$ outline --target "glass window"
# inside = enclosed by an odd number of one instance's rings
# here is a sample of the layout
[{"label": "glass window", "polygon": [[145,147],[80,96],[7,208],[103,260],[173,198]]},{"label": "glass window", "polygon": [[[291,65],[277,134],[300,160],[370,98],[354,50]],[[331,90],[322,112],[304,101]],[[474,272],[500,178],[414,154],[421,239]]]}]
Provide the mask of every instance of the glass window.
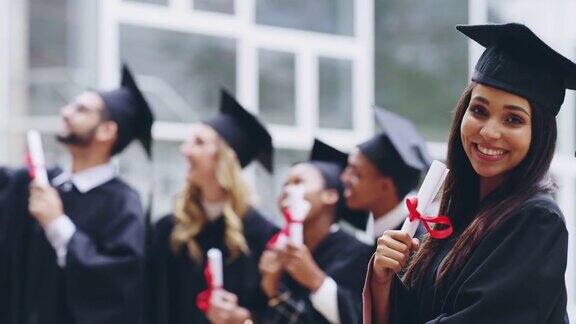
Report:
[{"label": "glass window", "polygon": [[209,11],[228,14],[234,14],[234,0],[194,0],[194,9],[199,10]]},{"label": "glass window", "polygon": [[[536,27],[537,32],[540,26],[542,31],[550,28],[549,23],[555,23],[554,19],[558,19],[558,15],[546,15],[536,14],[534,13],[547,12],[555,12],[552,10],[558,10],[558,6],[563,4],[566,1],[553,2],[530,0],[524,0],[520,2],[514,1],[507,1],[487,0],[487,6],[488,22],[493,23],[498,23],[519,22],[528,25],[532,28]],[[537,33],[540,35],[543,33]]]},{"label": "glass window", "polygon": [[142,201],[147,208],[150,196],[151,188],[153,188],[152,220],[155,221],[167,214],[172,212],[176,195],[184,188],[186,173],[186,162],[184,158],[180,153],[179,149],[181,142],[173,141],[161,141],[155,140],[153,146],[153,164],[147,159],[143,150],[138,142],[133,142],[120,156],[120,172],[123,178],[138,190]]},{"label": "glass window", "polygon": [[97,79],[97,49],[96,14],[97,2],[89,0],[35,0],[28,3],[28,26],[29,30],[28,47],[29,81],[28,85],[29,99],[29,107],[20,113],[36,115],[45,115],[56,114],[65,103],[87,87],[96,85]]},{"label": "glass window", "polygon": [[256,22],[259,24],[318,32],[350,36],[354,35],[354,0],[292,0],[288,1],[284,0],[256,0]]},{"label": "glass window", "polygon": [[222,85],[234,94],[236,81],[236,41],[232,39],[177,32],[151,28],[127,25],[121,25],[120,32],[120,46],[122,59],[130,64],[138,77],[138,81],[152,104],[157,119],[162,121],[193,122],[213,115],[219,105],[219,90]]},{"label": "glass window", "polygon": [[294,54],[290,53],[266,50],[259,50],[259,114],[266,122],[274,124],[295,125],[295,58]]},{"label": "glass window", "polygon": [[[69,156],[67,152],[66,147],[57,141],[55,133],[42,133],[42,141],[45,157],[46,166],[49,168],[56,166],[60,166],[61,167],[65,166],[68,161]],[[26,133],[22,133],[21,137],[24,148],[26,145]],[[25,165],[23,156],[18,163],[20,167]]]},{"label": "glass window", "polygon": [[444,0],[440,3],[424,2],[416,0],[394,0],[390,1],[375,1],[375,99],[377,105],[396,112],[414,121],[422,134],[429,140],[446,141],[454,108],[459,97],[468,84],[468,54],[466,38],[459,34],[454,28],[455,24],[467,22],[467,1],[453,0]]},{"label": "glass window", "polygon": [[278,209],[277,202],[282,186],[287,176],[290,167],[295,163],[307,160],[308,156],[308,152],[299,150],[283,149],[276,149],[274,159],[274,175],[268,174],[263,167],[256,167],[256,189],[258,196],[258,201],[257,208],[268,217],[278,224],[283,224],[282,216]]},{"label": "glass window", "polygon": [[135,2],[151,4],[165,5],[166,6],[168,4],[168,0],[125,0],[123,1],[130,2]]},{"label": "glass window", "polygon": [[319,126],[323,128],[331,128],[352,129],[352,110],[353,100],[352,77],[352,62],[348,60],[320,57],[319,62]]}]

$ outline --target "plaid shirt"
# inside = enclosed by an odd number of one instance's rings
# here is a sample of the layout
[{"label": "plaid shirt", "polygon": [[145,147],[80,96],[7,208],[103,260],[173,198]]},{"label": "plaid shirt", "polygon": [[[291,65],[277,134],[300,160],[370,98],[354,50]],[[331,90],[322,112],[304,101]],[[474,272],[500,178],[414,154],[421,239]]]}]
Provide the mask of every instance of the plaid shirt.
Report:
[{"label": "plaid shirt", "polygon": [[317,323],[311,315],[315,312],[311,310],[311,306],[309,301],[305,299],[301,299],[294,297],[288,290],[275,298],[269,301],[268,308],[264,317],[264,323],[269,324],[294,324]]}]

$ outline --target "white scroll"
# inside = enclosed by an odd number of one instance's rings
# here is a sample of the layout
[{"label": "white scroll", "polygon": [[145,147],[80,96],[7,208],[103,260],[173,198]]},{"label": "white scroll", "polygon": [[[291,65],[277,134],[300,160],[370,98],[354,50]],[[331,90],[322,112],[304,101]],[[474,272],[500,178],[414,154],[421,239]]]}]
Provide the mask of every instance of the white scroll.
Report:
[{"label": "white scroll", "polygon": [[31,130],[27,132],[28,152],[28,166],[30,174],[35,178],[33,180],[38,184],[42,186],[47,186],[49,185],[47,173],[45,165],[44,151],[42,145],[41,136],[39,132],[35,130]]},{"label": "white scroll", "polygon": [[223,267],[222,254],[220,250],[215,248],[211,248],[207,253],[208,265],[210,269],[212,276],[212,286],[214,289],[223,288]]},{"label": "white scroll", "polygon": [[[449,170],[445,164],[435,159],[432,163],[420,188],[417,195],[418,201],[418,205],[417,210],[420,214],[424,214],[436,196],[443,184],[448,174]],[[409,233],[413,238],[420,224],[420,220],[409,221],[411,220],[407,217],[403,225],[401,230]]]}]

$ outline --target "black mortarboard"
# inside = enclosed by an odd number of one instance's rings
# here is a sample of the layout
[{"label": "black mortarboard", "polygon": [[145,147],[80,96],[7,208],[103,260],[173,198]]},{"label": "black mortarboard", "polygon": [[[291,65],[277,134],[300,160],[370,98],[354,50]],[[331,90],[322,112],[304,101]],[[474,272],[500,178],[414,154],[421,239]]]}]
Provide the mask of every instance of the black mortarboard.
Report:
[{"label": "black mortarboard", "polygon": [[210,120],[202,122],[213,128],[226,142],[236,153],[238,159],[242,167],[248,165],[252,160],[256,159],[270,172],[272,172],[272,163],[273,153],[272,138],[262,123],[256,117],[241,106],[225,89],[221,89],[220,114]]},{"label": "black mortarboard", "polygon": [[138,139],[142,144],[149,158],[151,158],[151,151],[152,137],[151,130],[154,119],[153,114],[147,102],[138,87],[130,71],[126,65],[122,65],[122,75],[121,86],[117,89],[110,91],[99,93],[105,104],[105,108],[111,119],[117,123],[118,127],[118,137],[113,149],[113,155],[121,152],[134,139]]},{"label": "black mortarboard", "polygon": [[324,178],[326,188],[338,190],[339,195],[339,199],[337,207],[337,217],[344,220],[359,229],[365,230],[368,218],[368,213],[364,211],[358,211],[349,209],[346,205],[343,193],[344,187],[340,177],[347,164],[348,155],[317,139],[315,139],[308,163],[310,163],[318,169]]},{"label": "black mortarboard", "polygon": [[316,166],[322,174],[327,188],[336,189],[342,189],[342,183],[340,179],[340,176],[347,164],[348,155],[345,153],[340,151],[317,139],[315,139],[311,153],[308,162]]},{"label": "black mortarboard", "polygon": [[540,106],[556,116],[564,100],[566,89],[576,89],[576,64],[558,53],[546,44],[527,27],[517,23],[509,23],[507,24],[468,25],[458,25],[456,29],[486,48],[477,63],[472,77],[473,81],[500,89],[520,96]]},{"label": "black mortarboard", "polygon": [[373,107],[377,121],[383,129],[383,132],[376,135],[374,137],[358,146],[359,150],[374,164],[383,175],[392,177],[397,187],[406,188],[406,190],[399,190],[401,195],[405,195],[409,191],[414,189],[418,182],[421,172],[426,171],[429,167],[432,160],[429,154],[424,140],[415,127],[410,121],[394,113],[378,107]]}]

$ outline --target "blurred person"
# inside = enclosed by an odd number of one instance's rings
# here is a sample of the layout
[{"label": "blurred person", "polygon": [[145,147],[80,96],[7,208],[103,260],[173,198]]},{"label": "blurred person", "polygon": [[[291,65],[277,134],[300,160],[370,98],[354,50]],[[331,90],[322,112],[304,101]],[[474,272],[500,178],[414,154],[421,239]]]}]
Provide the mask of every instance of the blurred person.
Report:
[{"label": "blurred person", "polygon": [[[304,199],[311,205],[303,224],[303,245],[289,244],[285,247],[279,247],[277,243],[264,253],[260,261],[260,270],[262,274],[262,287],[269,300],[269,307],[263,322],[268,323],[356,323],[360,321],[360,310],[363,279],[360,274],[366,271],[367,265],[373,251],[371,246],[362,243],[339,228],[338,221],[341,217],[352,212],[346,206],[342,197],[343,186],[339,177],[346,165],[347,155],[316,139],[309,161],[296,164],[290,169],[279,200],[280,209],[284,207],[288,189],[294,186],[301,186],[304,191]],[[364,212],[364,219],[368,215]]]},{"label": "blurred person", "polygon": [[[460,98],[456,108],[448,145],[447,165],[450,170],[444,187],[440,212],[450,217],[454,226],[452,236],[444,239],[425,238],[420,247],[418,241],[401,231],[388,231],[378,241],[378,247],[366,279],[364,301],[364,321],[368,323],[568,323],[566,308],[567,296],[565,280],[568,246],[568,234],[561,210],[550,194],[554,187],[549,175],[549,167],[554,155],[557,132],[555,118],[564,100],[566,89],[576,89],[576,65],[549,47],[524,25],[512,23],[508,24],[456,26],[459,31],[486,48],[476,64],[471,83]],[[402,281],[396,274],[407,262],[415,251]]]},{"label": "blurred person", "polygon": [[140,323],[143,281],[145,217],[138,194],[119,177],[111,158],[122,151],[134,139],[140,140],[149,156],[151,152],[151,130],[153,115],[128,68],[123,66],[121,87],[107,92],[86,91],[61,109],[62,127],[57,138],[66,148],[71,158],[71,166],[63,170],[58,168],[48,170],[50,186],[44,186],[30,179],[27,169],[17,170],[3,169],[0,173],[0,217],[2,224],[0,239],[0,255],[3,259],[0,268],[0,312],[4,324],[41,324]]},{"label": "blurred person", "polygon": [[[273,148],[271,136],[257,118],[246,110],[227,92],[222,90],[219,114],[212,119],[196,124],[189,138],[180,148],[188,163],[186,185],[178,197],[172,214],[163,217],[155,226],[147,264],[147,318],[153,324],[228,323],[248,323],[256,320],[266,301],[259,286],[258,260],[267,242],[277,231],[276,227],[250,205],[249,188],[242,174],[242,168],[256,159],[271,173]],[[197,296],[208,288],[204,274],[207,252],[212,248],[218,248],[223,253],[223,288],[214,292],[205,311],[197,305]]]},{"label": "blurred person", "polygon": [[[375,107],[374,112],[378,123],[383,130],[369,140],[361,144],[349,155],[348,164],[342,175],[342,181],[345,187],[344,194],[347,205],[351,208],[370,211],[372,215],[366,227],[369,242],[374,245],[376,241],[386,230],[401,228],[408,214],[405,201],[408,196],[415,196],[417,187],[423,174],[428,170],[431,160],[424,140],[410,121],[396,114],[381,108]],[[422,236],[425,232],[424,228],[420,225],[416,237]]]}]

